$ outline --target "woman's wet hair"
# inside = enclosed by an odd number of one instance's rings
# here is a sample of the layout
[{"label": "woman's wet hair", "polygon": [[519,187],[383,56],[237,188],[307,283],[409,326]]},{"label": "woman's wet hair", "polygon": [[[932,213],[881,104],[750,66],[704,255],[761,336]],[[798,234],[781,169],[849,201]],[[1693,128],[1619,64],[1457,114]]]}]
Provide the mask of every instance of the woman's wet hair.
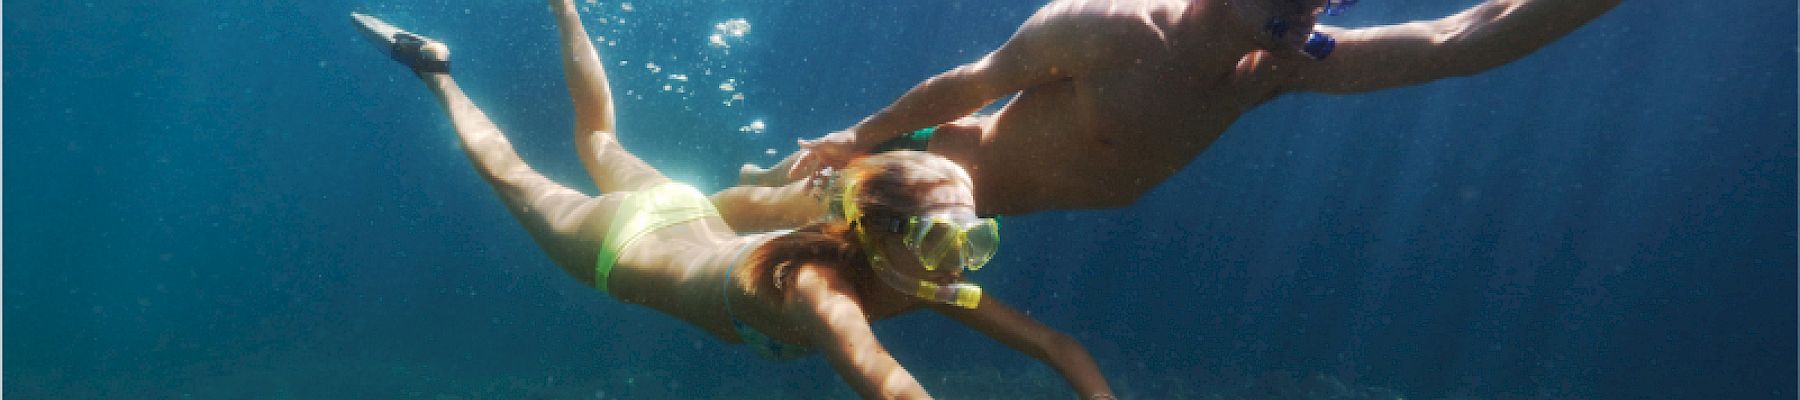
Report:
[{"label": "woman's wet hair", "polygon": [[924,210],[923,197],[930,191],[942,186],[955,184],[972,185],[967,174],[956,164],[940,156],[918,151],[895,151],[866,156],[853,161],[846,169],[846,175],[844,179],[854,181],[857,192],[844,194],[852,197],[862,214],[880,216],[907,216],[921,214]]},{"label": "woman's wet hair", "polygon": [[[845,183],[854,182],[855,193],[845,193],[864,215],[891,216],[917,215],[925,210],[924,197],[933,190],[944,185],[972,185],[969,176],[956,164],[940,156],[917,151],[894,151],[865,156],[852,161],[842,172],[841,178]],[[784,287],[792,281],[787,272],[790,267],[808,263],[837,266],[860,294],[878,285],[869,268],[868,258],[849,221],[835,219],[829,222],[814,223],[797,229],[793,233],[772,239],[752,254],[748,262],[754,266],[753,274],[759,279],[775,279],[777,287]]]}]

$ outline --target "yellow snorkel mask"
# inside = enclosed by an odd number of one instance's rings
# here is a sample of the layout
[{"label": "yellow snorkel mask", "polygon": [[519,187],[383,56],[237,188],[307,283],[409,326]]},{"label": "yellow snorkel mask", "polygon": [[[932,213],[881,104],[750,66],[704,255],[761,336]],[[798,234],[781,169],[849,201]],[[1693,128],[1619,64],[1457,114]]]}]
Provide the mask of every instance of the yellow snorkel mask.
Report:
[{"label": "yellow snorkel mask", "polygon": [[953,267],[971,271],[978,270],[988,262],[997,251],[999,222],[992,218],[959,219],[949,216],[923,216],[893,217],[865,216],[857,207],[854,200],[856,185],[855,180],[847,180],[836,198],[834,213],[851,223],[870,258],[872,268],[880,279],[888,286],[922,299],[972,309],[978,306],[982,289],[975,284],[964,282],[941,284],[914,278],[887,267],[885,256],[868,236],[867,228],[902,235],[902,240],[927,270],[932,271],[947,267]]},{"label": "yellow snorkel mask", "polygon": [[955,267],[970,271],[980,270],[996,253],[999,239],[997,221],[991,218],[959,218],[952,216],[935,215],[931,216],[887,217],[863,216],[858,227],[867,227],[888,233],[901,234],[903,243],[917,255],[923,267],[929,271],[936,271],[943,267]]}]

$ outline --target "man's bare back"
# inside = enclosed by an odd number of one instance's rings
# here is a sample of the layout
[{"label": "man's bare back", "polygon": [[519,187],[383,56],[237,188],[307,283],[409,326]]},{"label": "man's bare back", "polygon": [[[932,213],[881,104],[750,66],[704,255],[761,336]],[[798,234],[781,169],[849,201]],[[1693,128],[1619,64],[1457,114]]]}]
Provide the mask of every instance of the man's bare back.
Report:
[{"label": "man's bare back", "polygon": [[[932,142],[930,148],[966,165],[977,183],[976,196],[984,214],[1020,214],[1053,209],[1124,207],[1169,177],[1206,149],[1244,112],[1287,91],[1311,91],[1345,93],[1377,90],[1479,72],[1512,61],[1564,35],[1615,6],[1619,0],[1494,0],[1440,20],[1348,30],[1314,25],[1327,0],[1113,0],[1059,1],[1041,9],[1003,46],[982,59],[926,80],[888,107],[850,129],[805,144],[809,152],[800,159],[836,164],[898,134],[956,119],[1008,94],[1018,93],[1003,109],[974,126],[948,124]],[[1334,38],[1326,56],[1302,51],[1313,36]]]}]

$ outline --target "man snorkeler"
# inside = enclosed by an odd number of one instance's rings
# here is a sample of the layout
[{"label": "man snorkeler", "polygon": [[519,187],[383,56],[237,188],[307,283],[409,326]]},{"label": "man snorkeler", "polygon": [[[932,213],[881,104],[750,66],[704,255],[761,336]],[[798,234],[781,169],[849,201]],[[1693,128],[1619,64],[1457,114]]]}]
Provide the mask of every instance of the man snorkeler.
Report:
[{"label": "man snorkeler", "polygon": [[[746,165],[742,177],[746,184],[773,185],[810,174],[822,166],[839,166],[858,154],[890,148],[926,148],[965,165],[973,175],[981,214],[1021,214],[1054,209],[1124,207],[1175,173],[1212,144],[1243,113],[1283,94],[1295,92],[1354,93],[1380,90],[1475,74],[1521,58],[1615,8],[1620,0],[1490,0],[1442,19],[1351,29],[1316,24],[1318,17],[1342,14],[1357,0],[1066,0],[1052,2],[1030,17],[1004,45],[982,58],[925,80],[885,108],[850,128],[802,144],[803,150],[768,170]],[[996,100],[1016,93],[1015,97],[994,115],[962,119]]]}]

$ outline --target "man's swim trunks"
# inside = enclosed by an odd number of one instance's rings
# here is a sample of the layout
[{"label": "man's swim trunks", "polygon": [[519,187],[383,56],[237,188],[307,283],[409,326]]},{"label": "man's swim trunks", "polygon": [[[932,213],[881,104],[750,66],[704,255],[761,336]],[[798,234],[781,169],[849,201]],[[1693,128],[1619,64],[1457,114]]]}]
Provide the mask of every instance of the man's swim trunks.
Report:
[{"label": "man's swim trunks", "polygon": [[883,142],[876,145],[869,153],[878,153],[903,150],[922,151],[927,150],[929,140],[935,132],[936,127],[927,127]]}]

